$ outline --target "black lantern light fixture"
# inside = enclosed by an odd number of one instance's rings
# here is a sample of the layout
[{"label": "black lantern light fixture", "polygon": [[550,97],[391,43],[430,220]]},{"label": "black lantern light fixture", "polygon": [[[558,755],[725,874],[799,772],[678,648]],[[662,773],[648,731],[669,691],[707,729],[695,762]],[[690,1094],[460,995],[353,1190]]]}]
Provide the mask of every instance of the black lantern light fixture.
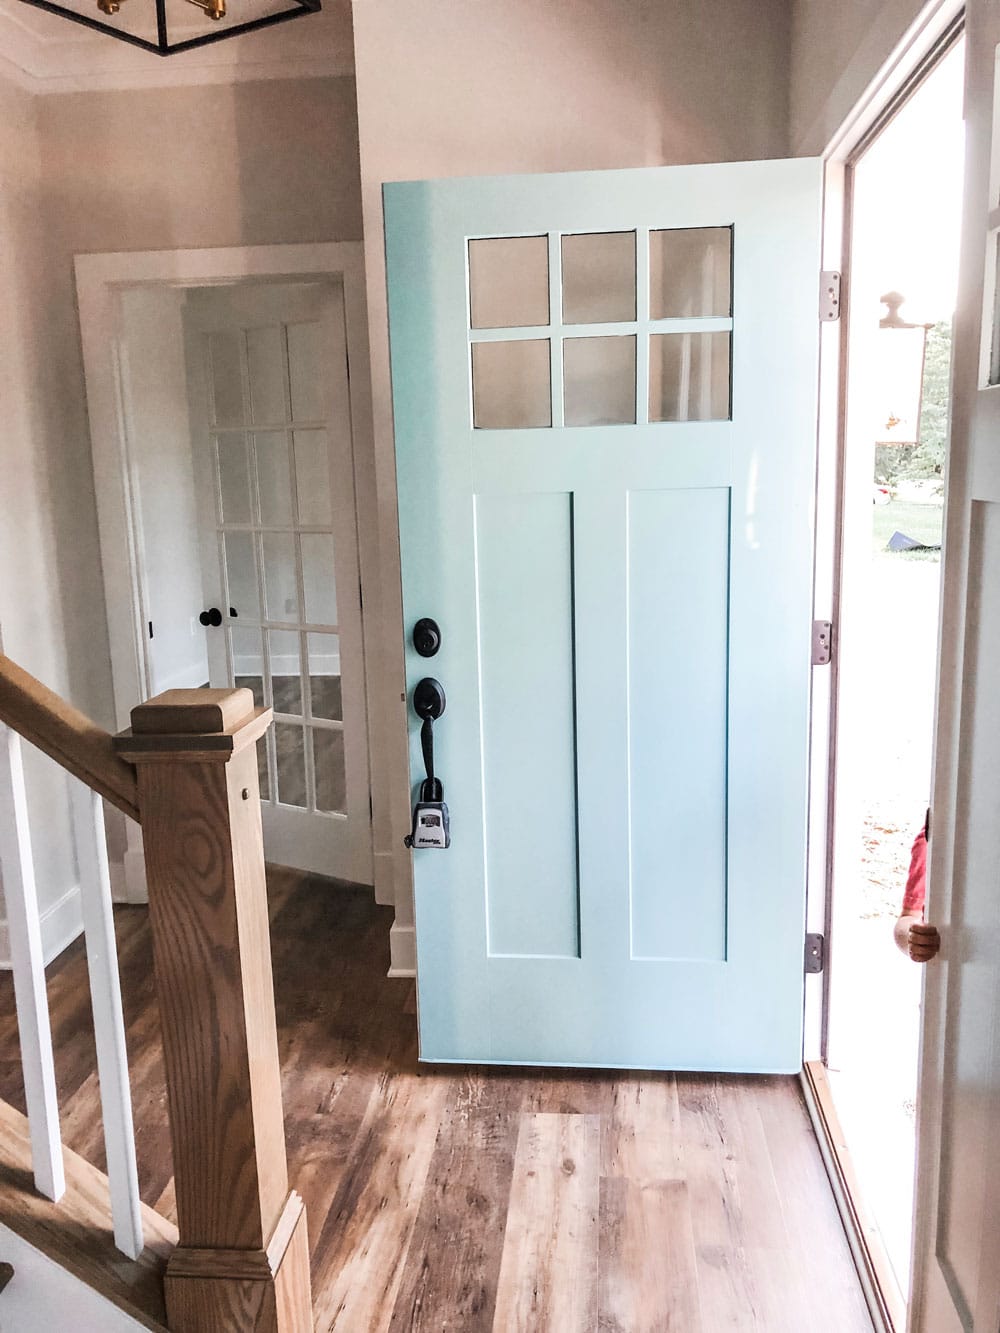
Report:
[{"label": "black lantern light fixture", "polygon": [[[321,10],[321,0],[231,0],[236,14],[228,13],[227,0],[80,0],[76,3],[57,4],[54,0],[20,0],[25,4],[69,20],[89,29],[109,35],[136,47],[161,56],[187,51],[232,37],[266,28]],[[201,11],[213,30],[192,34],[190,20],[192,6]]]}]

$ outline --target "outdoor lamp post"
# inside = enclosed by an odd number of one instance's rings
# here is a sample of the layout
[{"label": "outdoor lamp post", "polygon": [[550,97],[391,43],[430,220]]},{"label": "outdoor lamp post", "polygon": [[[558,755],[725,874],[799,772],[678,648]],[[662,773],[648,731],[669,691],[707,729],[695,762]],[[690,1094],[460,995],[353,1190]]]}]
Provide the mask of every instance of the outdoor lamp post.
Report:
[{"label": "outdoor lamp post", "polygon": [[875,376],[877,412],[875,427],[875,445],[916,445],[919,441],[920,414],[923,390],[927,335],[933,324],[914,324],[900,317],[900,308],[906,299],[902,294],[891,290],[879,299],[889,311],[880,321],[875,350]]}]

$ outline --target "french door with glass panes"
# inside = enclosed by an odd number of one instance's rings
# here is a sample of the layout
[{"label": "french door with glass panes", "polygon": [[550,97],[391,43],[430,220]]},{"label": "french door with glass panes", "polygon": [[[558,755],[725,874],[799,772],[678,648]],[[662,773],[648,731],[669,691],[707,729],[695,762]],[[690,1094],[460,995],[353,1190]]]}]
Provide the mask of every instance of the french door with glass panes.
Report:
[{"label": "french door with glass panes", "polygon": [[272,706],[276,720],[258,750],[266,857],[272,862],[356,882],[371,882],[372,850],[351,425],[343,297],[339,285],[312,283],[297,285],[266,284],[198,290],[187,296],[185,322],[195,471],[198,484],[206,608],[218,624],[207,626],[211,685],[249,686],[258,703]]},{"label": "french door with glass panes", "polygon": [[[451,847],[414,851],[421,1053],[425,1059],[790,1072],[801,1068],[821,164],[802,160],[386,185],[387,257],[408,687],[431,675],[444,686],[448,707],[434,726],[436,770],[451,812]],[[441,649],[430,661],[413,650],[410,630],[421,616],[439,621]],[[419,720],[411,711],[411,775],[422,776]]]}]

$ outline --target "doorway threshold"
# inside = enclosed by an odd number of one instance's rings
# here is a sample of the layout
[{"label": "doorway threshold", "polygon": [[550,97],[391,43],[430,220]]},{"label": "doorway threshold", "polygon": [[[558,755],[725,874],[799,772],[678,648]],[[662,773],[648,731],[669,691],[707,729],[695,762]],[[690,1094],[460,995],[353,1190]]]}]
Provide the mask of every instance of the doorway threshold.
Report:
[{"label": "doorway threshold", "polygon": [[800,1077],[805,1099],[870,1312],[876,1333],[905,1333],[907,1312],[905,1296],[900,1288],[874,1216],[866,1204],[835,1106],[825,1065],[819,1060],[806,1062]]}]

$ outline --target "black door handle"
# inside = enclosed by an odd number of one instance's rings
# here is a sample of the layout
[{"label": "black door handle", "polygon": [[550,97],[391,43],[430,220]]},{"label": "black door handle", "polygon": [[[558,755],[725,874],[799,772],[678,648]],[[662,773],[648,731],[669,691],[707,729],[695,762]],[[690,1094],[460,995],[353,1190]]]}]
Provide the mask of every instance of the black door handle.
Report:
[{"label": "black door handle", "polygon": [[413,707],[417,715],[422,718],[421,744],[427,780],[422,786],[422,800],[439,801],[444,798],[440,782],[435,775],[434,761],[433,722],[442,716],[446,708],[446,696],[442,685],[435,678],[425,677],[418,682],[413,692]]},{"label": "black door handle", "polygon": [[214,607],[203,611],[199,614],[199,620],[202,626],[209,627],[220,627],[222,623],[222,614],[218,608]]}]

